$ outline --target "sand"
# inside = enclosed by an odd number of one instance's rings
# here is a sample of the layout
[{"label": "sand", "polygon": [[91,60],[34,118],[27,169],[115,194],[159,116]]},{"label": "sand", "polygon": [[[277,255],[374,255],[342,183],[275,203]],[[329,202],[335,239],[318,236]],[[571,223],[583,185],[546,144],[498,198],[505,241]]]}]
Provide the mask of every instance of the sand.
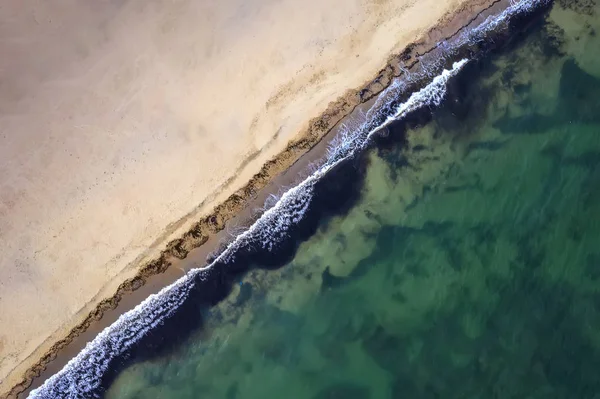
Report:
[{"label": "sand", "polygon": [[480,7],[490,1],[448,0],[265,0],[179,1],[137,0],[40,2],[29,0],[9,0],[0,5],[0,236],[0,395],[21,379],[24,373],[55,342],[61,339],[103,299],[112,296],[121,282],[134,276],[145,262],[156,258],[170,240],[177,237],[251,179],[265,163],[306,132],[309,120],[322,114],[330,102],[373,79],[389,57],[420,38],[448,14],[471,2]]}]

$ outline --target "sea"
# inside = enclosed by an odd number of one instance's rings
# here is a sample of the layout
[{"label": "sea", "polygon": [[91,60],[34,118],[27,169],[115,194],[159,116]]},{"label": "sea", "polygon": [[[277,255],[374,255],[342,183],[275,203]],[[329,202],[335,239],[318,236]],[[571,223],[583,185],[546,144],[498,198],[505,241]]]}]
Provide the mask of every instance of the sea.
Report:
[{"label": "sea", "polygon": [[521,1],[513,1],[510,9],[441,49],[448,54],[423,60],[418,72],[406,70],[369,108],[345,121],[327,155],[304,182],[273,199],[261,219],[242,233],[206,267],[200,267],[146,301],[103,332],[60,372],[30,394],[31,398],[99,397],[108,399],[199,398],[247,399],[262,398],[317,399],[600,398],[600,4],[594,0]]}]

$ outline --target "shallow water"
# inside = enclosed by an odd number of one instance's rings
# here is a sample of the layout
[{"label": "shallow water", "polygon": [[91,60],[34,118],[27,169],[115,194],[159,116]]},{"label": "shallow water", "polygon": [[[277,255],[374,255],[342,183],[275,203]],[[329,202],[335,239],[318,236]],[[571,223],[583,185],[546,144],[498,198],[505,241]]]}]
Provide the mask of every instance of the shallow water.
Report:
[{"label": "shallow water", "polygon": [[600,154],[600,35],[600,7],[592,1],[558,1],[545,22],[531,28],[526,37],[505,53],[468,66],[459,77],[451,82],[447,99],[429,122],[406,131],[392,124],[389,140],[367,154],[366,175],[360,197],[344,215],[325,220],[315,235],[301,245],[294,259],[279,270],[254,270],[243,277],[228,299],[210,309],[200,309],[204,324],[168,353],[131,365],[117,377],[104,396],[115,398],[407,398],[527,397],[590,398],[600,395]]}]

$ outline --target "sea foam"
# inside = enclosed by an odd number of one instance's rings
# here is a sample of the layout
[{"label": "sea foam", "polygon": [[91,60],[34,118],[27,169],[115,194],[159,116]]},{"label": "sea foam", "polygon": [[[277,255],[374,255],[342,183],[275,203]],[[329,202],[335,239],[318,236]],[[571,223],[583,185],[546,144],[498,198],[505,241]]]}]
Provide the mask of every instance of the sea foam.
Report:
[{"label": "sea foam", "polygon": [[[171,316],[185,300],[196,282],[210,278],[210,270],[216,263],[227,263],[233,261],[239,248],[250,245],[258,250],[270,251],[286,238],[290,227],[302,219],[310,205],[316,183],[333,168],[341,162],[354,156],[365,148],[372,137],[394,121],[401,119],[410,112],[421,108],[439,105],[445,96],[447,82],[469,62],[466,58],[454,63],[450,69],[442,69],[449,59],[454,57],[462,46],[484,41],[488,33],[497,29],[507,22],[512,16],[531,11],[550,0],[521,0],[513,2],[500,14],[488,17],[485,21],[476,27],[462,32],[450,42],[438,43],[438,52],[426,54],[421,57],[418,72],[410,72],[400,65],[405,72],[379,95],[373,106],[357,120],[346,124],[328,148],[326,157],[313,173],[299,184],[282,194],[262,215],[253,225],[239,235],[206,267],[192,270],[175,282],[150,296],[133,309],[125,313],[114,323],[102,331],[75,357],[71,360],[57,373],[46,380],[44,384],[30,393],[29,398],[84,398],[97,397],[102,378],[110,366],[111,360],[124,354],[130,347],[151,330]],[[431,77],[431,82],[422,89],[414,93],[404,102],[397,104],[398,98],[412,82],[419,81]]]}]

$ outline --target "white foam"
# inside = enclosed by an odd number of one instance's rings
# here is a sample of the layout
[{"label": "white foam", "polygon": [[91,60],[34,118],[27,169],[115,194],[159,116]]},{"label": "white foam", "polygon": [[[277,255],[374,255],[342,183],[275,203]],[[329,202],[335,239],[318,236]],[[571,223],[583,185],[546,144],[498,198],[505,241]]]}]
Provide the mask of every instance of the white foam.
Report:
[{"label": "white foam", "polygon": [[[194,285],[194,279],[204,280],[210,277],[212,266],[218,262],[232,262],[238,250],[245,246],[259,247],[258,250],[270,250],[286,238],[289,228],[302,219],[309,207],[315,184],[336,165],[361,151],[372,136],[393,121],[401,118],[409,112],[426,106],[439,105],[445,94],[447,81],[457,74],[468,61],[464,60],[454,63],[451,69],[440,71],[446,59],[437,54],[431,57],[425,56],[421,59],[421,71],[404,75],[393,83],[381,94],[373,107],[352,126],[346,126],[330,146],[325,162],[300,184],[288,190],[249,228],[237,236],[211,264],[203,268],[195,269],[158,293],[150,296],[132,310],[121,315],[117,321],[98,334],[76,357],[71,360],[57,373],[45,381],[43,385],[30,393],[29,398],[86,398],[93,397],[112,358],[121,355],[134,343],[173,314],[186,299]],[[487,18],[481,25],[461,34],[454,45],[442,44],[447,57],[452,57],[460,46],[482,40],[487,32],[495,29],[512,15],[532,10],[550,0],[516,0],[501,14]],[[392,105],[410,82],[426,76],[434,77],[430,84],[393,109]]]}]

